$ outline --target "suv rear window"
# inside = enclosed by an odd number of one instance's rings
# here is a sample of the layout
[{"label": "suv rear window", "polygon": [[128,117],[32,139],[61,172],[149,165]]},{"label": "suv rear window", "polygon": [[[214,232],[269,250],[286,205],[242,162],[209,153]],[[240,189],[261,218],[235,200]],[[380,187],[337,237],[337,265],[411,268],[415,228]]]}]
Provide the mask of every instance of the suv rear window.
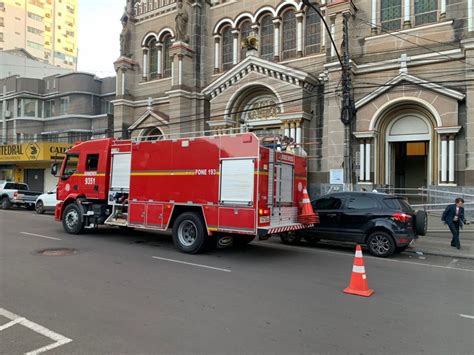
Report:
[{"label": "suv rear window", "polygon": [[406,200],[405,200],[401,198],[386,198],[385,200],[384,198],[384,203],[388,208],[396,210],[400,210],[403,212],[411,212],[413,211],[411,207]]},{"label": "suv rear window", "polygon": [[7,189],[23,191],[27,191],[28,190],[28,186],[26,184],[16,183],[7,183],[4,188]]}]

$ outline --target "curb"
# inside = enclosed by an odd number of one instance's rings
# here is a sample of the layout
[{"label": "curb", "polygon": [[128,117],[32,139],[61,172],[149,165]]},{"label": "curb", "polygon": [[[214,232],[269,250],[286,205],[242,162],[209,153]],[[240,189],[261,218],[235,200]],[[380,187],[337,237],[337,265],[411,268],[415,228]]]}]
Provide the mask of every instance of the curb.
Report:
[{"label": "curb", "polygon": [[414,254],[418,255],[417,252],[421,252],[423,254],[418,256],[421,256],[426,255],[437,256],[450,257],[459,259],[474,260],[474,255],[458,254],[450,252],[445,252],[441,251],[437,252],[433,251],[412,250],[407,250],[402,253],[404,254]]}]

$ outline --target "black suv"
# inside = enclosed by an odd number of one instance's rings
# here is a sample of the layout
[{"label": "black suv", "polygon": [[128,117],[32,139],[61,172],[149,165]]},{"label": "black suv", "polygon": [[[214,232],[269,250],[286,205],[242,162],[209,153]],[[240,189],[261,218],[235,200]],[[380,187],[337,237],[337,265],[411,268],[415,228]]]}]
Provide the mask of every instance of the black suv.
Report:
[{"label": "black suv", "polygon": [[419,235],[425,235],[427,230],[427,214],[423,211],[415,212],[404,198],[381,193],[353,192],[340,192],[326,195],[312,202],[313,208],[319,215],[320,223],[313,228],[301,231],[296,234],[281,237],[283,244],[297,244],[303,239],[312,244],[318,243],[320,239],[350,242],[367,245],[369,251],[373,256],[386,257],[406,249],[411,241]]}]

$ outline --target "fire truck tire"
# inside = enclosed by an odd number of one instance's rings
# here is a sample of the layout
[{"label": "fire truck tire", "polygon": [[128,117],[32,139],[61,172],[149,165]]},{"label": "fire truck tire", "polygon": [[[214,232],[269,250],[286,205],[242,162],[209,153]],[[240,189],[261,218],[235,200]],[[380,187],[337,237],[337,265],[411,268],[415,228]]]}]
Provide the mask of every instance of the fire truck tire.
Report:
[{"label": "fire truck tire", "polygon": [[192,254],[200,253],[206,249],[207,232],[202,219],[197,213],[187,212],[178,216],[173,226],[172,238],[175,246],[182,252]]},{"label": "fire truck tire", "polygon": [[83,230],[84,225],[83,222],[83,213],[82,209],[79,205],[75,203],[70,203],[65,209],[63,213],[62,223],[65,231],[70,234],[80,234]]},{"label": "fire truck tire", "polygon": [[289,233],[284,233],[280,235],[280,238],[283,244],[292,245],[299,245],[301,242],[302,237],[297,234],[298,233],[292,232],[287,232]]}]

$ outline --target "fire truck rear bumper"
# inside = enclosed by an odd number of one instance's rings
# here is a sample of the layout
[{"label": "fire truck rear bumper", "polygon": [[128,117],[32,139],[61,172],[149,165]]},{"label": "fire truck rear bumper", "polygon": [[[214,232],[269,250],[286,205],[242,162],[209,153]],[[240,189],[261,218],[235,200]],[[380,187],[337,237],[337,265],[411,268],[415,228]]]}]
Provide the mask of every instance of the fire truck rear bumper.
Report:
[{"label": "fire truck rear bumper", "polygon": [[279,226],[264,228],[259,228],[258,230],[258,234],[259,238],[260,238],[274,234],[278,234],[287,232],[292,231],[300,230],[309,228],[314,227],[314,224],[300,224],[298,223],[296,224],[287,225],[283,226]]}]

